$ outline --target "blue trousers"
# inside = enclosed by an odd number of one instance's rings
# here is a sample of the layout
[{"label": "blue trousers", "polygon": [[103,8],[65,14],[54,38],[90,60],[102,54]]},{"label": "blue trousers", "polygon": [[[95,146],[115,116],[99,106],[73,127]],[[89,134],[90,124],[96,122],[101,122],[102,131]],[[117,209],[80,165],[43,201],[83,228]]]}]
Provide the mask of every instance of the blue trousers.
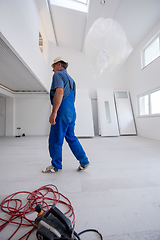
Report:
[{"label": "blue trousers", "polygon": [[75,135],[74,130],[75,126],[76,114],[74,106],[74,95],[72,90],[70,90],[70,93],[68,97],[62,101],[61,105],[57,113],[56,124],[51,126],[49,138],[49,150],[50,156],[52,159],[51,164],[58,169],[62,169],[62,149],[63,143],[65,138],[72,152],[76,158],[80,163],[83,166],[89,163],[88,159],[84,150],[78,139]]}]

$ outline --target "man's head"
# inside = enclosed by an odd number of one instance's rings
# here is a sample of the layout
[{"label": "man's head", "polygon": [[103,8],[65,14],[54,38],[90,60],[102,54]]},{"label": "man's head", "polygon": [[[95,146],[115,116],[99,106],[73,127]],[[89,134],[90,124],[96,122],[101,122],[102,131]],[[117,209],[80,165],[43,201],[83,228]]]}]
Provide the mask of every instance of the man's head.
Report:
[{"label": "man's head", "polygon": [[51,65],[53,69],[54,72],[58,71],[62,69],[66,69],[68,66],[68,62],[66,62],[63,58],[59,57],[56,57],[58,58],[54,59],[54,61],[52,65]]}]

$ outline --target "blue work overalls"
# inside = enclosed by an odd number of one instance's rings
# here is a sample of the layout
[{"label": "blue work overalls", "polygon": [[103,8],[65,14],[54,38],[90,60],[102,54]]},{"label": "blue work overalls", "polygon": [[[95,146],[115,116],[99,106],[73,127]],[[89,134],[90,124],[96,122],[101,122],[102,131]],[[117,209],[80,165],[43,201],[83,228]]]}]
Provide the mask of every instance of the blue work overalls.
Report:
[{"label": "blue work overalls", "polygon": [[78,139],[75,135],[74,130],[75,125],[76,115],[74,104],[74,92],[71,88],[69,96],[62,100],[61,104],[58,110],[56,120],[56,124],[51,126],[49,138],[49,150],[50,156],[52,159],[51,164],[58,169],[62,169],[62,147],[64,139],[65,138],[72,152],[78,161],[80,162],[81,166],[83,166],[89,163],[88,159]]}]

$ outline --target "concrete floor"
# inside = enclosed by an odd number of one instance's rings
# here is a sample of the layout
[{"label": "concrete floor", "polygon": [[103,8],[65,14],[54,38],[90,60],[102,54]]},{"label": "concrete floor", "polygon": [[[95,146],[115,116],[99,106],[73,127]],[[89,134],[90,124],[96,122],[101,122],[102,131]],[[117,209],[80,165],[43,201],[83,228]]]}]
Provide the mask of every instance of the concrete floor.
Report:
[{"label": "concrete floor", "polygon": [[[28,191],[32,191],[47,184],[52,184],[56,185],[60,192],[70,199],[76,215],[76,222],[75,231],[78,233],[84,229],[93,228],[98,230],[102,235],[104,240],[156,240],[160,239],[160,141],[152,140],[134,136],[130,136],[106,138],[99,137],[80,139],[80,140],[91,162],[91,166],[86,171],[79,173],[76,170],[79,164],[70,151],[66,142],[64,143],[63,156],[63,171],[59,173],[49,174],[40,173],[42,169],[50,164],[50,158],[48,152],[48,139],[46,136],[38,137],[25,137],[20,137],[22,138],[6,137],[0,137],[0,202],[7,196],[15,192],[24,190]],[[0,240],[6,240],[12,234],[15,229],[13,225],[8,225],[4,230],[0,232]],[[94,233],[92,234],[83,234],[80,239],[92,240],[101,239]],[[11,238],[16,240],[22,235],[23,229],[20,229],[15,237]],[[29,240],[36,240],[35,232],[30,236]],[[1,210],[0,217],[8,217]]]}]

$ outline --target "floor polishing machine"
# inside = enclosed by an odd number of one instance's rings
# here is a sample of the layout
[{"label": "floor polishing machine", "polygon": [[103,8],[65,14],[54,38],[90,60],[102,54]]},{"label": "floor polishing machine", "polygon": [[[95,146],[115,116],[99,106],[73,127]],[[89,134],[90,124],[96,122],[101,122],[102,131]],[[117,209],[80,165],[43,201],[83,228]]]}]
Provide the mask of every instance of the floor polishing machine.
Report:
[{"label": "floor polishing machine", "polygon": [[38,229],[36,235],[38,240],[75,240],[80,239],[78,235],[74,230],[74,225],[72,226],[70,219],[69,219],[54,205],[47,211],[43,212],[41,208],[41,204],[38,204],[35,209],[36,212],[38,212],[37,217],[35,220],[35,224]]},{"label": "floor polishing machine", "polygon": [[72,225],[72,224],[69,218],[68,218],[54,205],[48,210],[44,212],[43,213],[41,204],[38,204],[34,210],[38,213],[34,223],[38,230],[37,229],[36,235],[38,240],[81,240],[80,235],[85,233],[88,232],[96,232],[100,238],[102,240],[103,240],[103,238],[100,232],[94,229],[88,229],[81,232],[77,234],[74,230],[75,224]]}]

